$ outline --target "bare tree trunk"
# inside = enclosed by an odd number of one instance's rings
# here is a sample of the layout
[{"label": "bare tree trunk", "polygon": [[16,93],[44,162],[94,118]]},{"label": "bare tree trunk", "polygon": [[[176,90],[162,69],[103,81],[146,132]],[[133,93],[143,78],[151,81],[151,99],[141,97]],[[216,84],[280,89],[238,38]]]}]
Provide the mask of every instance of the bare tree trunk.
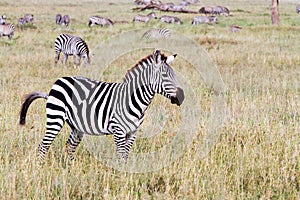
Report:
[{"label": "bare tree trunk", "polygon": [[279,0],[272,0],[272,9],[271,16],[272,24],[275,25],[279,25],[279,20],[280,22],[279,17]]}]

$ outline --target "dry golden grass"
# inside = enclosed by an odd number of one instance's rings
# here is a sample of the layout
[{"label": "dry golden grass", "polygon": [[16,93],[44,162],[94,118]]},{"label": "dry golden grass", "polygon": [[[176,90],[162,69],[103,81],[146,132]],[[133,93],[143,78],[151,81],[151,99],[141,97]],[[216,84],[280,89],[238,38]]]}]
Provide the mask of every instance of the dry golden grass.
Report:
[{"label": "dry golden grass", "polygon": [[[131,24],[131,20],[136,13],[130,10],[134,5],[130,2],[113,3],[93,1],[66,1],[60,2],[30,1],[2,1],[0,5],[2,14],[6,15],[9,21],[14,22],[26,12],[34,14],[36,21],[33,28],[23,30],[17,29],[13,40],[9,41],[5,38],[0,38],[0,68],[1,72],[0,85],[0,148],[0,194],[2,199],[298,199],[300,195],[299,125],[300,117],[300,81],[299,34],[300,16],[295,13],[295,3],[280,3],[281,18],[281,24],[278,28],[271,26],[269,12],[270,2],[264,1],[227,1],[223,3],[233,11],[230,17],[219,17],[219,24],[212,26],[191,26],[192,15],[178,14],[184,21],[184,25],[164,25],[154,21],[147,25],[140,24],[136,25]],[[158,27],[165,26],[194,39],[206,49],[216,64],[227,87],[226,98],[227,118],[221,129],[216,143],[206,156],[201,156],[201,142],[206,134],[206,127],[209,123],[209,116],[203,116],[199,130],[195,130],[195,136],[190,147],[184,151],[184,155],[167,167],[153,172],[136,174],[118,171],[105,165],[82,145],[78,148],[74,163],[69,163],[65,153],[65,142],[69,135],[70,129],[65,126],[52,145],[42,168],[37,167],[37,146],[45,133],[45,101],[41,100],[37,101],[30,106],[26,127],[18,126],[18,115],[23,96],[32,91],[49,91],[54,81],[61,76],[82,75],[88,74],[88,70],[83,68],[73,69],[71,57],[67,66],[54,68],[54,40],[59,33],[66,32],[82,36],[87,42],[91,50],[95,49],[99,43],[112,37],[123,31],[151,26]],[[173,135],[169,130],[176,130],[176,125],[171,121],[164,133],[151,139],[140,139],[134,144],[133,152],[147,152],[159,148],[172,139]],[[106,80],[121,80],[124,74],[137,58],[133,56],[129,58],[122,57],[113,63],[102,77]],[[205,113],[209,113],[212,94],[199,77],[197,84],[194,88],[199,101],[199,108]],[[113,28],[87,27],[88,17],[97,14],[119,21],[126,20],[130,23],[116,24]],[[57,29],[54,23],[55,16],[58,12],[71,15],[71,23],[68,29]],[[181,73],[190,74],[193,81],[195,77],[183,59],[179,58],[173,65]],[[160,97],[153,103],[166,105],[169,111],[174,113],[175,118],[170,120],[177,120],[178,110]],[[233,34],[228,30],[231,23],[244,27],[240,32]],[[201,1],[201,5],[218,5],[220,1]],[[148,115],[150,122],[156,117],[150,110]],[[199,5],[190,9],[200,9]]]}]

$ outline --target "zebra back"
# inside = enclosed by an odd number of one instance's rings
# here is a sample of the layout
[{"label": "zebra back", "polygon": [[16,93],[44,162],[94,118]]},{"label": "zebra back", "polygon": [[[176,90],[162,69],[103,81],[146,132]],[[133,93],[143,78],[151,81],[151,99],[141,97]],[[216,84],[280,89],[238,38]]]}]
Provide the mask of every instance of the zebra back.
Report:
[{"label": "zebra back", "polygon": [[171,33],[169,29],[167,28],[163,28],[159,29],[151,29],[147,31],[143,34],[142,38],[147,39],[153,39],[166,38],[170,37]]}]

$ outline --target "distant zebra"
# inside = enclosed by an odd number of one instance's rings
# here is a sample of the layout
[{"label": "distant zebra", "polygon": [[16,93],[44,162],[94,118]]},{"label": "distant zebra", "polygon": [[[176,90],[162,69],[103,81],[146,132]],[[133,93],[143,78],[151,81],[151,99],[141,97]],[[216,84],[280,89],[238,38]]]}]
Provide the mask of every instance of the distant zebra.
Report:
[{"label": "distant zebra", "polygon": [[214,8],[213,6],[212,13],[212,14],[217,15],[222,15],[229,16],[230,13],[228,8],[227,8],[223,6],[215,6]]},{"label": "distant zebra", "polygon": [[169,29],[165,28],[160,28],[162,29],[151,29],[147,31],[143,34],[142,38],[147,39],[153,39],[166,38],[170,37],[170,33],[171,34]]},{"label": "distant zebra", "polygon": [[174,24],[181,24],[182,22],[178,17],[172,16],[164,15],[160,17],[160,21],[162,22]]},{"label": "distant zebra", "polygon": [[208,24],[212,22],[217,23],[217,17],[215,16],[195,16],[192,22],[193,25],[204,24]]},{"label": "distant zebra", "polygon": [[[80,37],[67,34],[61,34],[56,38],[55,43],[55,66],[57,66],[57,63],[59,59],[61,51],[64,55],[64,58],[63,63],[65,66],[68,56],[69,55],[73,55],[74,63],[74,69],[75,67],[80,65],[80,60],[82,57],[84,62],[84,66],[85,66],[90,63],[89,50],[87,45],[85,41],[81,38]],[[77,60],[77,56],[79,57]]]},{"label": "distant zebra", "polygon": [[92,80],[82,77],[64,77],[57,80],[52,87],[49,94],[37,92],[30,93],[26,96],[21,108],[19,124],[24,125],[25,123],[27,110],[32,102],[36,99],[41,98],[47,99],[46,108],[47,120],[46,129],[46,133],[38,148],[39,152],[40,163],[41,164],[53,141],[63,126],[66,121],[73,131],[66,143],[66,149],[70,159],[73,160],[76,149],[82,139],[84,134],[93,135],[113,135],[115,144],[117,148],[117,154],[119,159],[127,160],[131,148],[135,140],[137,130],[144,120],[144,114],[156,93],[160,94],[171,100],[171,103],[180,106],[184,99],[184,93],[179,83],[173,70],[169,64],[177,55],[166,56],[161,54],[159,50],[155,50],[154,53],[139,61],[134,67],[127,71],[122,83],[111,83]]},{"label": "distant zebra", "polygon": [[7,16],[4,15],[0,16],[0,25],[3,24],[1,25],[5,24],[6,17]]},{"label": "distant zebra", "polygon": [[11,40],[14,34],[15,28],[16,27],[12,24],[1,24],[0,27],[0,37],[4,36],[8,36],[8,39]]},{"label": "distant zebra", "polygon": [[34,15],[30,14],[26,13],[28,14],[25,14],[23,18],[24,18],[26,24],[27,23],[33,23],[34,21]]},{"label": "distant zebra", "polygon": [[62,15],[61,14],[57,14],[55,18],[56,22],[57,25],[61,25],[62,23]]},{"label": "distant zebra", "polygon": [[296,8],[296,12],[299,13],[300,11],[300,5],[297,5]]},{"label": "distant zebra", "polygon": [[70,22],[70,18],[69,15],[64,15],[62,18],[62,24],[66,26],[68,26]]},{"label": "distant zebra", "polygon": [[93,16],[89,18],[89,24],[88,24],[90,27],[94,25],[100,25],[101,27],[108,26],[113,26],[114,24],[115,23],[111,20],[107,18],[98,16]]},{"label": "distant zebra", "polygon": [[212,14],[213,10],[213,8],[209,6],[204,6],[206,7],[202,7],[199,9],[199,13],[202,13],[206,15],[208,14]]},{"label": "distant zebra", "polygon": [[133,21],[136,22],[143,22],[148,23],[152,18],[157,19],[157,17],[155,13],[153,12],[152,12],[147,15],[141,15],[139,14],[134,17]]}]

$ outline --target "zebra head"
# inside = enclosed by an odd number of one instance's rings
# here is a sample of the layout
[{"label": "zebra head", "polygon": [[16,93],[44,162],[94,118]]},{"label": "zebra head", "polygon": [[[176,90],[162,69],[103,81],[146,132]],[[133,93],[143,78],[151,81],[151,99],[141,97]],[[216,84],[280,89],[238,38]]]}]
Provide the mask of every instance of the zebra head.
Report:
[{"label": "zebra head", "polygon": [[176,104],[179,106],[181,105],[184,99],[184,92],[179,83],[176,77],[176,75],[174,71],[169,64],[174,60],[177,55],[177,54],[172,55],[167,57],[160,52],[159,50],[155,50],[152,55],[155,81],[154,85],[156,86],[154,91],[170,99],[172,104]]}]

